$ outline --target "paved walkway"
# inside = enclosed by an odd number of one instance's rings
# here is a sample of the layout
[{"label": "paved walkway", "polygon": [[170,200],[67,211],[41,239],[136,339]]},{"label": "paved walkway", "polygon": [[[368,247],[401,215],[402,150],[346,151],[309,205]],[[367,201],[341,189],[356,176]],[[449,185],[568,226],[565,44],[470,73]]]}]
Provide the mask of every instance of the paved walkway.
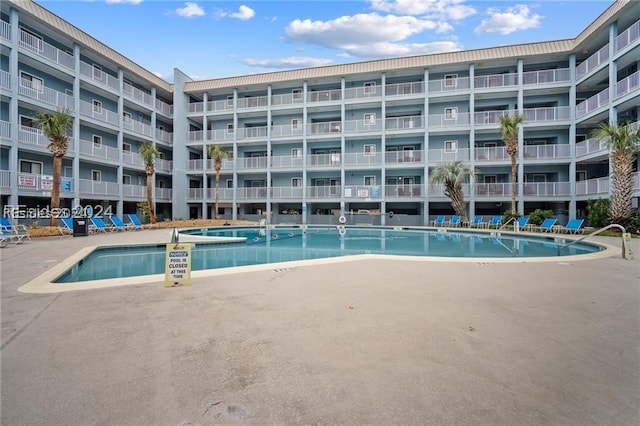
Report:
[{"label": "paved walkway", "polygon": [[[1,249],[1,424],[58,425],[225,424],[638,424],[640,417],[640,263],[615,257],[585,261],[561,260],[546,263],[450,262],[407,262],[391,260],[367,260],[197,278],[190,287],[164,289],[162,282],[52,294],[23,294],[16,289],[85,246],[127,242],[168,242],[171,230],[147,230],[136,233],[48,238]],[[640,240],[632,240],[637,258],[640,253]]]}]

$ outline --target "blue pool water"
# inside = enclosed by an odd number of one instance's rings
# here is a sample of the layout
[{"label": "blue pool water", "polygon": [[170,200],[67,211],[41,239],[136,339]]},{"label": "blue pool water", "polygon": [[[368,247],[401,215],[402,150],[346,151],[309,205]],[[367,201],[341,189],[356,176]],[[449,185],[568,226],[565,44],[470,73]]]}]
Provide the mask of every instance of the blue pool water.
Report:
[{"label": "blue pool water", "polygon": [[[557,257],[557,247],[553,237],[516,237],[504,234],[475,233],[462,231],[452,232],[438,232],[426,230],[399,230],[384,228],[346,228],[343,236],[333,227],[303,228],[287,228],[261,229],[255,228],[213,228],[202,230],[183,231],[182,234],[234,237],[246,237],[246,242],[221,244],[207,243],[197,243],[192,246],[192,271],[311,259],[327,258],[360,254],[379,254],[413,256],[498,258],[511,257]],[[164,274],[166,245],[162,244],[134,246],[98,248],[61,276],[54,282],[63,283],[156,274]],[[575,255],[601,251],[601,247],[593,244],[579,243],[562,250],[561,255]],[[564,240],[560,237],[559,244],[564,244]]]}]

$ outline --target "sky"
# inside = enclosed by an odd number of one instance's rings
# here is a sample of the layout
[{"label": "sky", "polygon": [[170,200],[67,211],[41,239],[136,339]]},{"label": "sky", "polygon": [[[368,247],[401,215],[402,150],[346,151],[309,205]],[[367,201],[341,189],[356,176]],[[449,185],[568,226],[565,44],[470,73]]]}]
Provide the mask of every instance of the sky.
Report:
[{"label": "sky", "polygon": [[392,57],[410,56],[570,38],[575,37],[611,4],[612,0],[548,0],[544,1],[476,0],[292,0],[216,1],[204,0],[182,1],[158,0],[36,0],[45,8],[152,72],[172,83],[174,67],[197,80],[355,62]]}]

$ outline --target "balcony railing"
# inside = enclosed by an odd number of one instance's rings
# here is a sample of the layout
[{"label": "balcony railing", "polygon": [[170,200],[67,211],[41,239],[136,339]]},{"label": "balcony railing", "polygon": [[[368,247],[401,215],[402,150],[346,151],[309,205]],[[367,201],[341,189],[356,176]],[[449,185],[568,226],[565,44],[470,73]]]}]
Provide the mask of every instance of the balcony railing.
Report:
[{"label": "balcony railing", "polygon": [[307,156],[307,165],[310,167],[339,167],[342,162],[342,157],[341,153],[335,152],[337,153],[321,154],[313,154]]},{"label": "balcony railing", "polygon": [[109,88],[113,90],[119,90],[119,82],[118,78],[111,75],[93,66],[82,61],[80,61],[80,73],[84,76],[89,78],[94,83],[101,86]]},{"label": "balcony railing", "polygon": [[156,159],[154,163],[154,168],[155,166],[156,171],[164,171],[168,172],[172,171],[172,164],[173,162],[169,160],[160,159]]},{"label": "balcony railing", "polygon": [[428,128],[439,128],[457,126],[469,126],[470,114],[468,113],[457,113],[453,115],[447,114],[435,114],[429,115],[428,120]]},{"label": "balcony railing", "polygon": [[640,87],[640,71],[638,71],[633,74],[627,77],[620,81],[616,85],[616,98],[619,98],[635,90]]},{"label": "balcony railing", "polygon": [[424,116],[404,116],[402,117],[398,117],[386,118],[385,126],[387,131],[402,130],[424,129]]},{"label": "balcony railing", "polygon": [[123,128],[139,134],[141,134],[150,137],[152,136],[152,130],[151,123],[147,121],[141,121],[130,118],[124,120],[123,124]]},{"label": "balcony railing", "polygon": [[[211,101],[207,102],[206,109],[207,113],[208,112],[233,111],[234,106],[233,99],[223,100]],[[190,104],[190,112],[203,112],[202,110],[203,106],[199,106],[196,102],[196,104]],[[192,111],[191,106],[194,105],[196,109]]]},{"label": "balcony railing", "polygon": [[609,43],[608,43],[576,67],[576,78],[578,79],[582,77],[590,72],[595,69],[603,63],[607,61],[609,57]]},{"label": "balcony railing", "polygon": [[420,150],[400,150],[398,151],[389,151],[385,152],[385,162],[387,165],[394,164],[410,165],[424,162],[424,151]]},{"label": "balcony railing", "polygon": [[73,96],[47,87],[40,84],[35,84],[30,80],[22,78],[21,77],[18,89],[19,94],[54,106],[60,109],[65,109],[70,111],[74,111],[74,100]]},{"label": "balcony railing", "polygon": [[3,20],[0,20],[0,38],[2,38],[6,40],[11,41],[11,25],[7,22]]},{"label": "balcony railing", "polygon": [[173,106],[165,102],[160,99],[156,99],[155,101],[156,109],[164,114],[170,117],[173,113]]},{"label": "balcony railing", "polygon": [[256,96],[258,97],[253,97],[237,98],[237,108],[240,109],[264,108],[268,105],[268,96]]},{"label": "balcony railing", "polygon": [[419,184],[400,184],[396,185],[385,185],[385,196],[388,197],[415,198],[420,198],[424,196],[423,191],[423,185]]},{"label": "balcony railing", "polygon": [[637,21],[630,27],[622,33],[616,38],[616,50],[615,48],[616,53],[619,52],[639,38],[640,38],[640,20]]},{"label": "balcony railing", "polygon": [[303,187],[293,187],[279,186],[275,186],[270,189],[271,193],[271,197],[275,199],[301,199],[303,194]]},{"label": "balcony railing", "polygon": [[597,94],[587,99],[576,106],[576,117],[581,117],[595,110],[604,106],[608,105],[609,99],[609,89],[605,89]]},{"label": "balcony railing", "polygon": [[240,200],[263,199],[267,198],[267,187],[252,187],[250,188],[236,188],[236,198]]},{"label": "balcony railing", "polygon": [[311,103],[336,101],[341,100],[341,89],[333,89],[335,90],[330,90],[312,91],[308,92],[307,97],[307,102]]},{"label": "balcony railing", "polygon": [[294,157],[289,155],[287,156],[275,156],[271,157],[271,169],[277,168],[278,169],[286,168],[290,168],[301,169],[303,164],[303,157]]},{"label": "balcony railing", "polygon": [[344,122],[344,129],[345,133],[356,133],[377,132],[381,131],[382,125],[382,121],[375,119],[370,119],[368,120],[350,120]]},{"label": "balcony railing", "polygon": [[511,197],[511,183],[509,182],[507,183],[477,183],[474,185],[475,189],[475,195],[478,197]]},{"label": "balcony railing", "polygon": [[523,190],[526,197],[565,197],[570,195],[571,186],[570,182],[525,182]]},{"label": "balcony railing", "polygon": [[581,156],[590,154],[596,152],[601,152],[608,151],[608,139],[591,138],[577,143],[576,144],[576,156]]},{"label": "balcony railing", "polygon": [[[233,200],[233,188],[227,188],[220,186],[218,195],[220,200],[225,200],[229,201]],[[210,201],[215,199],[215,187],[213,188],[207,188],[207,197]],[[195,192],[194,190],[194,195],[198,193],[197,188]],[[199,193],[202,193],[202,189],[200,189]]]},{"label": "balcony railing", "polygon": [[110,160],[115,161],[119,161],[119,151],[117,148],[105,145],[106,144],[96,144],[91,141],[84,140],[80,140],[80,146],[79,144],[80,153],[88,156]]},{"label": "balcony railing", "polygon": [[162,188],[156,187],[155,190],[155,195],[156,199],[167,200],[171,200],[172,198],[172,189],[170,188]]},{"label": "balcony railing", "polygon": [[344,185],[344,198],[371,198],[378,199],[382,197],[382,187],[378,185],[369,186],[363,185]]},{"label": "balcony railing", "polygon": [[400,96],[417,95],[424,94],[424,82],[420,81],[416,82],[411,82],[401,83],[387,84],[385,88],[385,97],[396,96]]},{"label": "balcony railing", "polygon": [[[35,128],[21,125],[19,131],[18,142],[32,145],[36,145],[45,148],[51,143],[49,139],[43,134],[42,130]],[[72,150],[74,146],[74,142],[72,136],[69,136],[67,143],[68,152]]]},{"label": "balcony railing", "polygon": [[11,135],[10,128],[11,130],[11,126],[10,122],[4,121],[0,121],[0,138],[5,139],[10,139]]},{"label": "balcony railing", "polygon": [[90,196],[102,195],[113,196],[119,196],[119,185],[117,182],[95,181],[87,179],[80,179],[80,193],[89,195]]},{"label": "balcony railing", "polygon": [[19,46],[28,50],[40,56],[48,59],[68,69],[73,70],[74,68],[74,57],[64,51],[57,48],[37,37],[25,31],[21,30],[20,33],[20,37]]},{"label": "balcony railing", "polygon": [[0,170],[0,187],[3,188],[10,188],[11,184],[10,185],[10,180],[11,172],[7,170]]},{"label": "balcony railing", "polygon": [[499,125],[501,117],[514,113],[514,111],[508,110],[493,110],[495,111],[490,111],[474,112],[474,121],[475,125]]},{"label": "balcony railing", "polygon": [[544,145],[527,145],[523,147],[523,155],[525,159],[563,159],[570,158],[570,146],[567,144],[546,144]]},{"label": "balcony railing", "polygon": [[153,99],[151,95],[125,82],[124,85],[124,91],[125,95],[142,103],[152,108],[154,105]]},{"label": "balcony railing", "polygon": [[382,87],[375,85],[371,86],[363,87],[354,87],[345,89],[345,100],[371,99],[372,98],[380,98],[382,94]]},{"label": "balcony railing", "polygon": [[173,134],[169,132],[156,128],[155,131],[155,136],[157,140],[168,144],[172,144],[173,140]]},{"label": "balcony railing", "polygon": [[466,162],[470,160],[470,150],[467,148],[458,148],[458,149],[450,151],[443,149],[428,149],[429,163],[435,163],[455,161],[464,161]]},{"label": "balcony railing", "polygon": [[499,74],[479,76],[474,77],[474,83],[475,89],[492,88],[497,88],[514,86],[518,85],[518,73],[509,73],[507,74]]},{"label": "balcony railing", "polygon": [[475,160],[479,162],[488,161],[496,161],[509,160],[510,158],[506,152],[505,147],[476,147],[474,151]]},{"label": "balcony railing", "polygon": [[236,170],[257,169],[266,169],[268,162],[268,157],[264,156],[254,157],[238,158],[235,160],[236,164]]},{"label": "balcony railing", "polygon": [[286,94],[272,95],[271,100],[271,105],[272,107],[292,105],[298,105],[303,103],[303,97],[302,93],[297,93],[295,94],[291,93]]},{"label": "balcony railing", "polygon": [[145,164],[140,154],[136,152],[136,153],[130,151],[126,151],[124,152],[123,153],[123,162],[133,165],[143,167],[146,165]]},{"label": "balcony railing", "polygon": [[434,93],[451,92],[463,90],[466,90],[470,88],[470,77],[455,77],[451,78],[437,80],[433,80],[429,81],[429,94]]},{"label": "balcony railing", "polygon": [[523,85],[537,85],[555,83],[566,82],[570,81],[570,69],[566,68],[556,69],[534,71],[523,72]]},{"label": "balcony railing", "polygon": [[341,194],[341,186],[308,186],[306,195],[308,199],[315,199],[336,198],[340,198]]},{"label": "balcony railing", "polygon": [[0,88],[7,90],[11,89],[10,73],[6,71],[2,70],[0,70]]},{"label": "balcony railing", "polygon": [[92,104],[86,101],[80,100],[80,113],[84,116],[89,117],[95,119],[99,121],[105,122],[118,127],[119,121],[119,116],[117,113],[107,109],[103,107],[97,108]]},{"label": "balcony railing", "polygon": [[189,188],[187,194],[187,199],[194,200],[198,200],[202,199],[204,191],[203,188]]},{"label": "balcony railing", "polygon": [[375,153],[347,153],[343,154],[345,166],[378,166],[382,164],[382,160],[383,156],[382,153],[377,152]]},{"label": "balcony railing", "polygon": [[237,140],[250,139],[266,139],[268,130],[267,126],[260,126],[258,127],[249,127],[241,128],[237,129],[237,133],[236,138]]},{"label": "balcony railing", "polygon": [[301,136],[303,132],[302,125],[294,126],[290,124],[288,125],[275,125],[271,127],[271,137],[272,139],[276,138],[280,138],[296,136]]},{"label": "balcony railing", "polygon": [[123,184],[122,187],[124,197],[138,198],[142,198],[146,197],[146,185],[131,185]]},{"label": "balcony railing", "polygon": [[551,122],[568,120],[570,119],[571,109],[569,106],[561,106],[559,107],[552,107],[532,108],[524,109],[523,114],[526,122],[530,123],[537,122]]},{"label": "balcony railing", "polygon": [[308,128],[308,134],[311,135],[334,134],[340,134],[342,127],[342,121],[332,121],[328,122],[312,123]]},{"label": "balcony railing", "polygon": [[609,176],[604,177],[580,181],[576,182],[576,196],[591,195],[607,195],[609,192]]}]

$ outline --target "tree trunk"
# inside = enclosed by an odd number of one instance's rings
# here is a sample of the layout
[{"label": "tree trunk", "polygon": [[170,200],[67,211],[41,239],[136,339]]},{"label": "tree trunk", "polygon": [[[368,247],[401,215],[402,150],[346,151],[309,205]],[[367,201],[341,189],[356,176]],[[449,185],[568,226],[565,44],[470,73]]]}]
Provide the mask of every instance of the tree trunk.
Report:
[{"label": "tree trunk", "polygon": [[220,173],[221,167],[218,166],[218,161],[216,161],[215,172],[215,208],[214,217],[215,219],[219,219],[218,211],[219,205],[219,191]]},{"label": "tree trunk", "polygon": [[150,222],[151,224],[155,224],[156,223],[156,219],[155,210],[153,205],[152,188],[152,178],[153,174],[151,174],[147,173],[146,189],[147,195],[147,200],[150,218]]},{"label": "tree trunk", "polygon": [[[61,182],[62,160],[62,156],[53,155],[53,185],[51,193],[51,211],[58,211],[60,204],[60,186]],[[50,226],[57,227],[57,217],[52,214],[50,220]]]},{"label": "tree trunk", "polygon": [[463,192],[462,187],[455,187],[451,188],[447,188],[451,202],[452,207],[458,216],[459,215],[461,217],[461,221],[463,222],[467,221],[467,217],[466,212],[467,208],[466,203],[464,200],[464,196]]},{"label": "tree trunk", "polygon": [[517,184],[517,160],[515,155],[511,155],[511,171],[512,175],[511,196],[511,212],[514,216],[517,212],[516,202]]},{"label": "tree trunk", "polygon": [[611,159],[613,166],[613,172],[611,178],[611,201],[610,212],[611,222],[623,225],[628,221],[632,214],[633,173],[633,165],[635,158],[634,153],[621,152],[612,156]]}]

